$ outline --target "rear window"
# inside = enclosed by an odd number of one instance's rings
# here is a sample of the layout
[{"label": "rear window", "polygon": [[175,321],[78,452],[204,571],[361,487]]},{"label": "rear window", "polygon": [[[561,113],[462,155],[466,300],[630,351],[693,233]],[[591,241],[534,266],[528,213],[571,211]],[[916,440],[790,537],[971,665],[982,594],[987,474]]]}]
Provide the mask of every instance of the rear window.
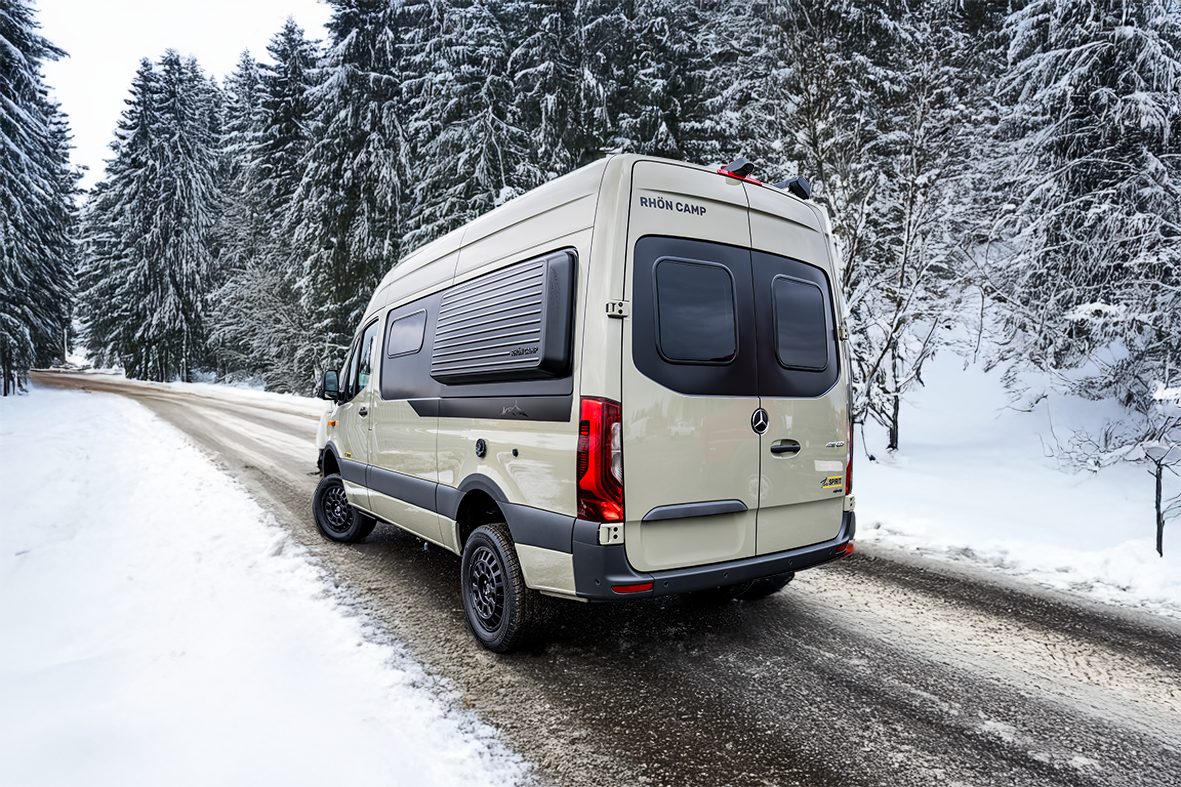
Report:
[{"label": "rear window", "polygon": [[655,265],[657,317],[660,353],[670,362],[685,363],[725,364],[734,360],[738,346],[734,284],[731,274],[724,266],[711,263],[664,258]]},{"label": "rear window", "polygon": [[779,362],[784,368],[812,371],[822,371],[827,367],[829,351],[823,291],[814,283],[780,275],[773,278],[772,289],[776,342],[776,354]]}]

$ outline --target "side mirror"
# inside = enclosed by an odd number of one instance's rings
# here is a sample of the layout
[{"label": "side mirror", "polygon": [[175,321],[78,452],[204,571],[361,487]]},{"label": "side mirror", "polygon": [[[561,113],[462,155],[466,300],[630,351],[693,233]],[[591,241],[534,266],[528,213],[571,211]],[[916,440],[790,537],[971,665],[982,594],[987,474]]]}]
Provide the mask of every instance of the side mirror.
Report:
[{"label": "side mirror", "polygon": [[317,395],[320,399],[338,401],[340,397],[339,384],[339,374],[338,370],[325,370]]}]

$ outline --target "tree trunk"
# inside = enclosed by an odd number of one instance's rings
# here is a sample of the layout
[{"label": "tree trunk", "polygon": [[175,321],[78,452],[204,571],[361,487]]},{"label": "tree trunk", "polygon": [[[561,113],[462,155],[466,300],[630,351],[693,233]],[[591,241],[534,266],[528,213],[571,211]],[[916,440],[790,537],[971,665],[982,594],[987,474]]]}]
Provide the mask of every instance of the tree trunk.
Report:
[{"label": "tree trunk", "polygon": [[1162,490],[1163,462],[1155,462],[1155,503],[1156,525],[1156,549],[1159,555],[1163,558],[1163,543],[1164,517],[1162,509]]},{"label": "tree trunk", "polygon": [[892,404],[888,427],[888,441],[887,450],[896,451],[899,446],[900,406],[900,399],[899,368],[900,360],[896,351],[891,351],[892,392],[893,396]]}]

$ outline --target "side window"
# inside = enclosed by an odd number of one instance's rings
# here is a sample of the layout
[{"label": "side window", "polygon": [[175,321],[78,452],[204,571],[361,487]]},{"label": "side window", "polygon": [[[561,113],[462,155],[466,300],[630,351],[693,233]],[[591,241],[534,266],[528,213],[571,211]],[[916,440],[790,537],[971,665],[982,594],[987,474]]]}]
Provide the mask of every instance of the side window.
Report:
[{"label": "side window", "polygon": [[355,341],[350,349],[347,360],[341,371],[340,378],[341,397],[340,402],[343,403],[348,401],[354,396],[355,392],[352,385],[356,373],[358,353],[358,342]]},{"label": "side window", "polygon": [[422,349],[425,332],[427,314],[425,310],[421,310],[409,315],[391,321],[387,334],[386,345],[386,356],[392,358],[417,353]]},{"label": "side window", "polygon": [[666,258],[662,258],[655,265],[655,277],[658,348],[663,358],[674,363],[727,364],[733,361],[738,351],[738,332],[733,277],[725,266],[714,263]]},{"label": "side window", "polygon": [[784,368],[812,371],[823,371],[828,365],[829,346],[823,291],[815,283],[781,275],[773,278],[772,287],[777,359]]},{"label": "side window", "polygon": [[359,345],[360,351],[358,356],[357,373],[354,384],[350,386],[351,390],[350,398],[360,392],[368,383],[373,373],[374,342],[377,334],[378,324],[375,320],[365,328]]}]

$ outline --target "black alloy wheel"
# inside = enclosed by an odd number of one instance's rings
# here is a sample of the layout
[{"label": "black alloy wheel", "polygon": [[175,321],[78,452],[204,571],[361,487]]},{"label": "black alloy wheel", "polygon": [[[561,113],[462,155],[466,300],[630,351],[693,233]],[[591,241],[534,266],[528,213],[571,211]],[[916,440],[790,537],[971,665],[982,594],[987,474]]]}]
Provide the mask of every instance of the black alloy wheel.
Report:
[{"label": "black alloy wheel", "polygon": [[477,616],[480,628],[487,632],[495,632],[499,627],[504,615],[504,574],[502,565],[494,552],[487,546],[481,545],[473,551],[470,571],[467,578],[473,610]]},{"label": "black alloy wheel", "polygon": [[329,474],[322,479],[313,496],[313,513],[318,528],[325,537],[331,540],[344,543],[353,543],[361,541],[371,533],[376,524],[375,520],[352,507],[348,502],[342,480],[338,474]]},{"label": "black alloy wheel", "polygon": [[495,652],[505,653],[520,647],[531,635],[538,607],[536,593],[527,587],[507,526],[502,522],[478,527],[468,538],[464,546],[461,568],[461,591],[468,625],[482,645]]}]

